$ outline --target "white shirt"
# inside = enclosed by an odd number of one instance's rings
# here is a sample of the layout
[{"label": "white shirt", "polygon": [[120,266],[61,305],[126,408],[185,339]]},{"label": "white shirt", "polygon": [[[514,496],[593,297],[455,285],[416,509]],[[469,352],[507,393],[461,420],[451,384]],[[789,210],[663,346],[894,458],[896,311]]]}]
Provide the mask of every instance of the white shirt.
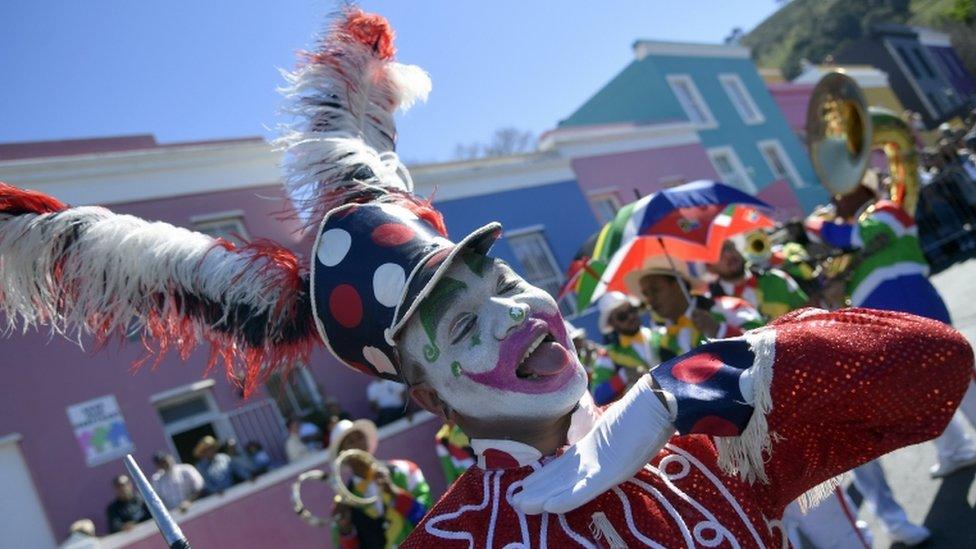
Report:
[{"label": "white shirt", "polygon": [[382,379],[371,382],[367,388],[367,396],[370,402],[374,403],[379,409],[388,408],[402,408],[405,404],[405,396],[406,386],[400,383],[394,381]]},{"label": "white shirt", "polygon": [[167,509],[173,509],[203,489],[204,482],[202,477],[195,467],[182,463],[176,463],[168,471],[158,470],[152,477],[153,487],[160,497]]},{"label": "white shirt", "polygon": [[301,438],[298,434],[292,433],[286,438],[285,449],[286,456],[289,462],[293,462],[309,455],[309,450],[306,445],[302,442]]}]

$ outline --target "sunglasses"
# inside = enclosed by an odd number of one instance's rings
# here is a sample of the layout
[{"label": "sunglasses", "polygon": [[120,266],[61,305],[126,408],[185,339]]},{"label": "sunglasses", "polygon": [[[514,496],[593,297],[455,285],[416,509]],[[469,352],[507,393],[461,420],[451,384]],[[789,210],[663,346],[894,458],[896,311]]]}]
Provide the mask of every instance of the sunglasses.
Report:
[{"label": "sunglasses", "polygon": [[613,313],[613,318],[617,321],[622,322],[628,320],[634,316],[636,316],[638,311],[635,307],[632,307]]}]

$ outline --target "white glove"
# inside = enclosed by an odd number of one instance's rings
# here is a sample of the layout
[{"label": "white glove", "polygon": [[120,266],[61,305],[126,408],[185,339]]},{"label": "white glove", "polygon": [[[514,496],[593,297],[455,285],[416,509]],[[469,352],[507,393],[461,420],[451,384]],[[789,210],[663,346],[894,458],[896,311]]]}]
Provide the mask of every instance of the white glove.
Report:
[{"label": "white glove", "polygon": [[583,505],[604,492],[630,479],[660,451],[675,432],[670,413],[653,389],[653,381],[650,375],[644,375],[620,400],[609,407],[596,423],[593,429],[562,455],[524,479],[522,491],[513,496],[511,502],[519,510],[527,514],[552,513],[564,513]]}]

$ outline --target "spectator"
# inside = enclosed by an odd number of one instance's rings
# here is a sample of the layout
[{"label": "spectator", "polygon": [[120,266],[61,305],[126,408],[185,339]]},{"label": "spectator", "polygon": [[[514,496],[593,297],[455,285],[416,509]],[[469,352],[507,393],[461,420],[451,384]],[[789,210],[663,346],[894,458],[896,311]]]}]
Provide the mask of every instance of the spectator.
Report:
[{"label": "spectator", "polygon": [[194,449],[193,455],[197,460],[196,466],[203,478],[205,488],[208,494],[221,493],[235,484],[230,458],[227,454],[220,452],[218,442],[213,436],[207,435],[200,440]]},{"label": "spectator", "polygon": [[69,531],[69,537],[58,547],[61,549],[97,549],[101,547],[100,543],[95,533],[95,527],[93,522],[89,519],[80,519],[71,524]]},{"label": "spectator", "polygon": [[406,385],[387,379],[376,379],[367,386],[367,395],[371,408],[377,415],[376,425],[381,426],[388,424],[404,416],[406,411]]},{"label": "spectator", "polygon": [[150,518],[149,512],[141,496],[136,493],[128,476],[120,475],[112,479],[112,483],[116,497],[108,506],[106,511],[110,533],[129,530],[137,524]]},{"label": "spectator", "polygon": [[289,434],[285,443],[285,448],[286,456],[289,462],[293,462],[302,459],[310,454],[309,450],[302,440],[300,435],[301,421],[296,418],[292,418],[288,423]]},{"label": "spectator", "polygon": [[329,415],[326,420],[325,428],[324,430],[325,434],[323,439],[324,443],[323,447],[327,448],[330,446],[331,438],[331,432],[335,425],[339,423],[343,419],[336,415]]},{"label": "spectator", "polygon": [[224,453],[230,457],[231,469],[236,484],[248,480],[253,480],[255,473],[255,467],[252,461],[248,455],[241,452],[235,438],[229,438],[224,445]]},{"label": "spectator", "polygon": [[[330,395],[325,397],[325,412],[326,416],[336,416],[339,420],[346,419],[351,419],[351,416],[345,411],[341,407],[337,399],[333,396]],[[327,428],[325,431],[327,437],[331,430]]]},{"label": "spectator", "polygon": [[185,512],[193,501],[200,496],[204,487],[204,481],[200,474],[193,466],[182,463],[176,463],[172,456],[163,452],[159,452],[154,455],[154,462],[159,469],[152,475],[152,484],[167,509],[178,509]]},{"label": "spectator", "polygon": [[272,461],[270,456],[259,442],[255,441],[251,441],[247,443],[245,450],[254,468],[254,475],[257,476],[264,474],[272,468]]},{"label": "spectator", "polygon": [[322,441],[322,431],[316,424],[310,421],[300,421],[299,434],[302,441],[310,452],[314,452],[324,448]]}]

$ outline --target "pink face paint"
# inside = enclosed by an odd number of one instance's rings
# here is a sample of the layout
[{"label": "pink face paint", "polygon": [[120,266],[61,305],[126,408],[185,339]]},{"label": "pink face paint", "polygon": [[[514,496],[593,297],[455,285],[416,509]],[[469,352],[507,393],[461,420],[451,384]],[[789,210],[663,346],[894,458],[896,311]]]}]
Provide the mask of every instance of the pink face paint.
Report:
[{"label": "pink face paint", "polygon": [[[498,362],[492,370],[481,373],[464,373],[468,378],[477,383],[509,392],[533,394],[542,394],[554,392],[561,389],[578,374],[573,366],[574,360],[569,350],[571,346],[561,317],[557,314],[549,315],[534,312],[521,326],[502,341],[500,345]],[[554,341],[541,344],[527,360],[526,366],[539,377],[535,379],[519,378],[517,372],[519,365],[529,348],[542,336],[551,335]]]}]

